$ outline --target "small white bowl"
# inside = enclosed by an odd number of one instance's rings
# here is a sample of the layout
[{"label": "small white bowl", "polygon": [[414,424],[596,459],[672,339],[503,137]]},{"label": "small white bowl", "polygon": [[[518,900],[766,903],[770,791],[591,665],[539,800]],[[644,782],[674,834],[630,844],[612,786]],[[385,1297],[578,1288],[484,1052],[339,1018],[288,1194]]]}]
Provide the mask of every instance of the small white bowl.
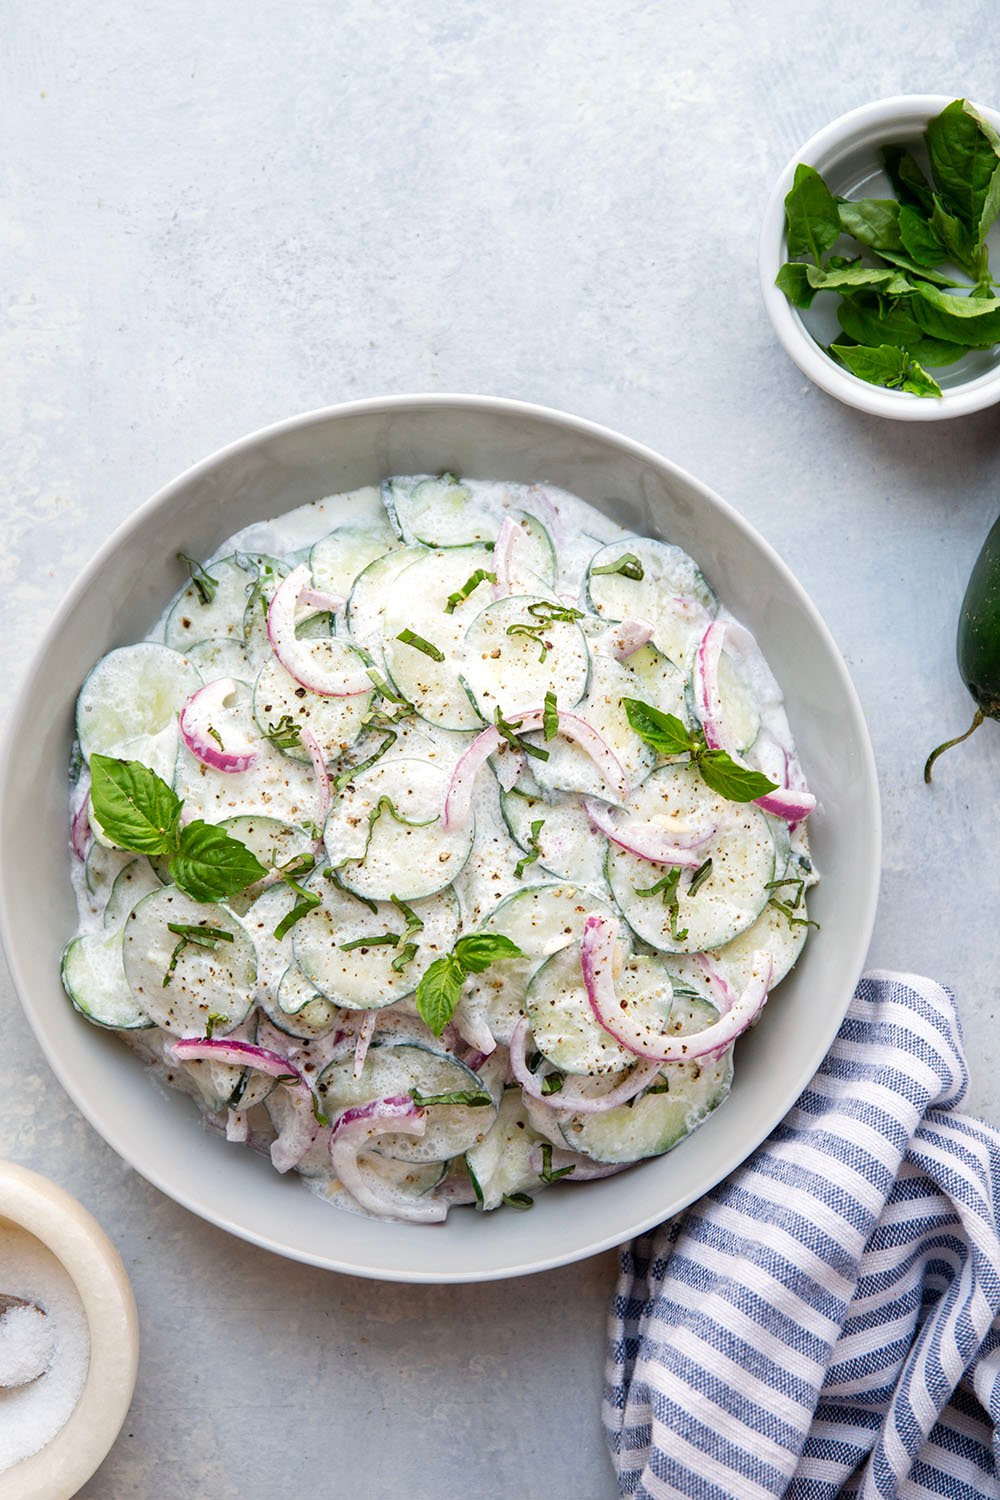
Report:
[{"label": "small white bowl", "polygon": [[[791,187],[796,166],[800,161],[818,170],[834,194],[849,198],[894,196],[882,170],[879,148],[895,143],[909,148],[926,165],[923,136],[927,123],[955,97],[943,95],[904,95],[876,101],[843,115],[810,138],[788,162],[777,180],[765,211],[759,247],[759,267],[764,304],[781,345],[801,370],[822,389],[846,404],[875,415],[911,421],[933,421],[972,413],[1000,401],[1000,351],[975,351],[954,365],[930,371],[944,392],[939,400],[871,385],[847,371],[826,353],[807,324],[811,324],[829,343],[840,331],[831,311],[824,321],[822,303],[831,300],[819,297],[805,319],[773,282],[787,255],[784,199]],[[1000,112],[977,104],[979,112],[1000,132]],[[997,261],[1000,232],[996,225],[987,240]]]},{"label": "small white bowl", "polygon": [[94,1218],[73,1197],[47,1179],[15,1164],[0,1163],[0,1221],[5,1220],[32,1234],[59,1259],[76,1287],[87,1320],[90,1348],[89,1368],[82,1393],[65,1426],[39,1451],[0,1473],[0,1500],[69,1500],[94,1474],[114,1444],[129,1409],[136,1381],[139,1341],[137,1312],[131,1286],[118,1252]]}]

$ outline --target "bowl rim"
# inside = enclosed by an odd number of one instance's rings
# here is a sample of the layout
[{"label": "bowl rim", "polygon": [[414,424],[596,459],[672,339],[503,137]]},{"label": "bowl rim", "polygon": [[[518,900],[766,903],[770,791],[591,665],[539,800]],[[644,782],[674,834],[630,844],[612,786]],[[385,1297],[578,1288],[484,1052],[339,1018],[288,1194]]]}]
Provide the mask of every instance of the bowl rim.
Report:
[{"label": "bowl rim", "polygon": [[38,1173],[14,1163],[0,1161],[0,1216],[36,1237],[63,1264],[83,1304],[90,1341],[89,1365],[81,1394],[67,1421],[44,1447],[0,1473],[0,1500],[46,1500],[55,1493],[72,1495],[92,1477],[114,1445],[130,1407],[137,1378],[139,1347],[138,1315],[130,1281],[116,1247],[90,1213],[64,1189]]},{"label": "bowl rim", "polygon": [[[944,391],[940,401],[871,385],[838,366],[808,332],[797,310],[773,282],[785,258],[784,198],[791,187],[796,167],[801,161],[822,171],[830,156],[874,131],[925,124],[958,96],[935,94],[912,94],[884,97],[844,113],[813,134],[786,163],[779,174],[764,210],[758,250],[758,268],[763,302],[779,342],[799,369],[830,396],[869,414],[909,421],[934,421],[972,414],[1000,401],[1000,359],[995,369]],[[1000,111],[972,100],[975,108],[1000,132]]]},{"label": "bowl rim", "polygon": [[697,1189],[668,1202],[655,1204],[644,1214],[567,1251],[544,1254],[501,1268],[438,1271],[378,1267],[328,1254],[316,1254],[246,1227],[144,1164],[130,1134],[107,1127],[46,1034],[43,1019],[23,998],[29,993],[12,935],[9,889],[17,874],[0,839],[0,935],[14,984],[33,1033],[57,1079],[89,1124],[131,1167],[166,1196],[216,1227],[285,1258],[368,1279],[428,1284],[452,1284],[499,1280],[554,1269],[612,1249],[686,1208],[742,1164],[778,1124],[817,1071],[832,1044],[862,972],[875,921],[881,871],[882,817],[874,752],[861,704],[841,653],[818,609],[779,554],[734,507],[685,469],[644,444],[599,423],[548,406],[504,397],[434,392],[371,397],[312,409],[245,434],[190,466],[144,501],[100,546],[69,589],[40,640],[15,699],[0,756],[0,814],[9,797],[17,740],[16,728],[31,707],[31,686],[37,663],[48,653],[81,599],[114,551],[182,490],[215,468],[260,444],[311,426],[350,417],[442,410],[458,410],[533,419],[564,433],[577,433],[621,451],[645,465],[691,486],[764,556],[818,636],[836,674],[855,732],[860,760],[858,775],[871,801],[871,860],[856,878],[864,914],[842,954],[844,992],[840,1004],[831,1007],[777,1106],[762,1111],[760,1127],[749,1133]]}]

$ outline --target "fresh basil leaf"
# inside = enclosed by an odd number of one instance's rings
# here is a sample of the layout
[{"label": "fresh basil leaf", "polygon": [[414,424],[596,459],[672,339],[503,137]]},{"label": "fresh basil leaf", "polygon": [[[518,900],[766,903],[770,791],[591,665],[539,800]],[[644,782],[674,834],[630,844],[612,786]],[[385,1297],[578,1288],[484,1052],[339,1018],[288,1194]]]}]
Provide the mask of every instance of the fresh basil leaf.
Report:
[{"label": "fresh basil leaf", "polygon": [[793,305],[800,308],[810,308],[817,290],[810,285],[807,274],[808,268],[804,262],[786,262],[780,269],[775,279],[775,284],[786,296]]},{"label": "fresh basil leaf", "polygon": [[941,287],[956,288],[962,284],[949,277],[942,272],[920,264],[906,255],[886,250],[879,253],[881,258],[905,274],[913,282],[919,281],[928,282]]},{"label": "fresh basil leaf", "polygon": [[177,556],[188,568],[192,582],[197,592],[200,605],[205,606],[212,602],[218,589],[218,580],[213,576],[195,559],[180,551]]},{"label": "fresh basil leaf", "polygon": [[540,1090],[543,1096],[547,1096],[561,1091],[565,1082],[565,1078],[563,1074],[559,1072],[552,1072],[543,1077],[540,1084]]},{"label": "fresh basil leaf", "polygon": [[970,275],[975,275],[975,246],[971,231],[964,225],[960,219],[949,211],[939,197],[935,195],[929,222],[930,229],[942,244],[948,257]]},{"label": "fresh basil leaf", "polygon": [[741,803],[752,801],[776,789],[776,784],[760,772],[738,765],[724,750],[708,750],[698,758],[698,768],[702,778],[710,789],[728,800]]},{"label": "fresh basil leaf", "polygon": [[900,205],[896,200],[871,198],[838,203],[838,209],[840,224],[843,230],[861,243],[877,251],[884,249],[900,251],[904,248],[900,230]]},{"label": "fresh basil leaf", "polygon": [[903,249],[915,263],[929,268],[939,266],[946,258],[945,247],[934,232],[925,216],[909,205],[903,204],[899,206],[899,233]]},{"label": "fresh basil leaf", "polygon": [[622,575],[634,581],[642,581],[644,574],[644,567],[639,557],[632,553],[628,552],[622,554],[615,560],[607,564],[591,567],[590,572],[591,576],[612,575]]},{"label": "fresh basil leaf", "polygon": [[417,985],[415,996],[416,1007],[421,1017],[435,1035],[439,1037],[453,1015],[462,993],[466,972],[461,963],[449,954],[434,960],[425,971]]},{"label": "fresh basil leaf", "polygon": [[529,849],[517,862],[514,873],[516,879],[522,879],[525,868],[539,859],[541,853],[538,842],[541,831],[544,826],[544,818],[531,821],[530,828]]},{"label": "fresh basil leaf", "polygon": [[96,818],[107,837],[120,848],[133,852],[154,855],[170,853],[176,846],[182,803],[173,790],[153,771],[138,761],[117,759],[95,753],[91,758],[91,797]]},{"label": "fresh basil leaf", "polygon": [[965,99],[954,101],[929,122],[925,135],[934,181],[949,207],[968,229],[976,246],[982,242],[1000,206],[1000,187],[997,182],[997,170],[1000,165],[1000,140],[996,133]]},{"label": "fresh basil leaf", "polygon": [[307,891],[293,882],[289,882],[293,889],[302,897],[279,922],[274,930],[274,938],[280,942],[294,926],[320,904],[321,898],[317,895]]},{"label": "fresh basil leaf", "polygon": [[550,690],[545,693],[543,712],[543,736],[546,742],[557,736],[559,725],[556,694]]},{"label": "fresh basil leaf", "polygon": [[421,1108],[442,1105],[456,1105],[470,1107],[483,1107],[492,1106],[493,1102],[492,1096],[485,1089],[456,1091],[435,1095],[425,1095],[415,1088],[409,1091],[413,1103]]},{"label": "fresh basil leaf", "polygon": [[544,1183],[551,1184],[570,1174],[576,1170],[575,1164],[556,1170],[552,1169],[552,1145],[546,1141],[541,1147],[542,1167],[539,1173],[540,1180]]},{"label": "fresh basil leaf", "polygon": [[874,268],[857,265],[850,265],[841,269],[829,270],[825,268],[810,266],[806,268],[808,282],[814,289],[836,291],[865,289],[879,291],[886,295],[904,294],[912,290],[911,284],[900,271],[890,268]]},{"label": "fresh basil leaf", "polygon": [[968,349],[962,346],[927,337],[912,315],[910,298],[885,299],[873,294],[862,293],[855,296],[842,298],[837,307],[838,320],[845,333],[857,343],[874,347],[885,344],[891,344],[907,350],[913,359],[925,366],[947,365],[964,356]]},{"label": "fresh basil leaf", "polygon": [[450,614],[471,595],[481,582],[497,583],[496,573],[480,568],[475,571],[460,589],[449,595],[445,607],[445,613]]},{"label": "fresh basil leaf", "polygon": [[900,146],[891,145],[883,148],[882,155],[884,168],[901,204],[906,204],[929,214],[933,206],[933,196],[930,185],[912,154]]},{"label": "fresh basil leaf", "polygon": [[905,391],[921,397],[942,397],[942,392],[940,386],[922,367],[917,361],[911,359],[904,379],[901,388]]},{"label": "fresh basil leaf", "polygon": [[509,1207],[524,1211],[533,1207],[534,1200],[526,1193],[522,1192],[509,1193],[502,1196],[502,1203]]},{"label": "fresh basil leaf", "polygon": [[796,168],[792,187],[785,199],[785,210],[787,229],[787,249],[790,260],[808,255],[817,264],[840,236],[841,228],[837,202],[815,168],[800,163]]},{"label": "fresh basil leaf", "polygon": [[396,639],[402,643],[410,646],[426,655],[435,662],[445,662],[445,654],[441,649],[418,634],[411,629],[407,628],[398,633]]},{"label": "fresh basil leaf", "polygon": [[523,956],[522,951],[513,941],[503,935],[480,932],[468,934],[459,938],[454,947],[452,956],[465,973],[482,973],[495,961]]},{"label": "fresh basil leaf", "polygon": [[228,834],[220,827],[197,820],[181,828],[177,851],[169,863],[169,873],[173,882],[196,901],[208,903],[223,900],[238,893],[267,874],[267,869],[245,845]]},{"label": "fresh basil leaf", "polygon": [[928,336],[979,348],[987,348],[1000,341],[1000,299],[993,298],[948,296],[932,285],[921,285],[916,288],[918,295],[912,299],[912,311],[915,319]]},{"label": "fresh basil leaf", "polygon": [[665,713],[642,701],[626,697],[622,699],[630,726],[641,738],[661,755],[672,756],[693,752],[697,745],[685,724],[673,714]]}]

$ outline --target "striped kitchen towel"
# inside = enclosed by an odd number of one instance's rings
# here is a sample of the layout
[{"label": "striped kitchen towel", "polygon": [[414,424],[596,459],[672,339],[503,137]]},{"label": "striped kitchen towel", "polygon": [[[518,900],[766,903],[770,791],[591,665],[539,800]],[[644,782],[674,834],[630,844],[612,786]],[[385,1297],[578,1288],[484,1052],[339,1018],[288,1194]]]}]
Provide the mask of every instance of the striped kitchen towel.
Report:
[{"label": "striped kitchen towel", "polygon": [[961,1500],[1000,1495],[1000,1213],[1000,1132],[958,1112],[968,1081],[959,1023],[952,995],[927,979],[873,972],[862,981],[827,1061],[782,1124],[746,1164],[678,1218],[623,1249],[612,1310],[603,1419],[622,1496],[728,1500],[943,1496]]}]

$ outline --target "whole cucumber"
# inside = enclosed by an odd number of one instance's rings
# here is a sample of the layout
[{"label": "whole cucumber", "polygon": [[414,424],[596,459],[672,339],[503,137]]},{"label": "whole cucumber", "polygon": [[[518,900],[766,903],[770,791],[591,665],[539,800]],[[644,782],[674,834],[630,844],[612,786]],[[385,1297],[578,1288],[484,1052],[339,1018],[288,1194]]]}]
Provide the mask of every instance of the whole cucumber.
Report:
[{"label": "whole cucumber", "polygon": [[961,607],[957,636],[957,657],[960,674],[977,706],[972,723],[967,731],[937,747],[928,758],[924,770],[924,780],[929,783],[934,762],[941,753],[968,738],[988,718],[1000,719],[1000,517],[987,536],[973,568]]}]

